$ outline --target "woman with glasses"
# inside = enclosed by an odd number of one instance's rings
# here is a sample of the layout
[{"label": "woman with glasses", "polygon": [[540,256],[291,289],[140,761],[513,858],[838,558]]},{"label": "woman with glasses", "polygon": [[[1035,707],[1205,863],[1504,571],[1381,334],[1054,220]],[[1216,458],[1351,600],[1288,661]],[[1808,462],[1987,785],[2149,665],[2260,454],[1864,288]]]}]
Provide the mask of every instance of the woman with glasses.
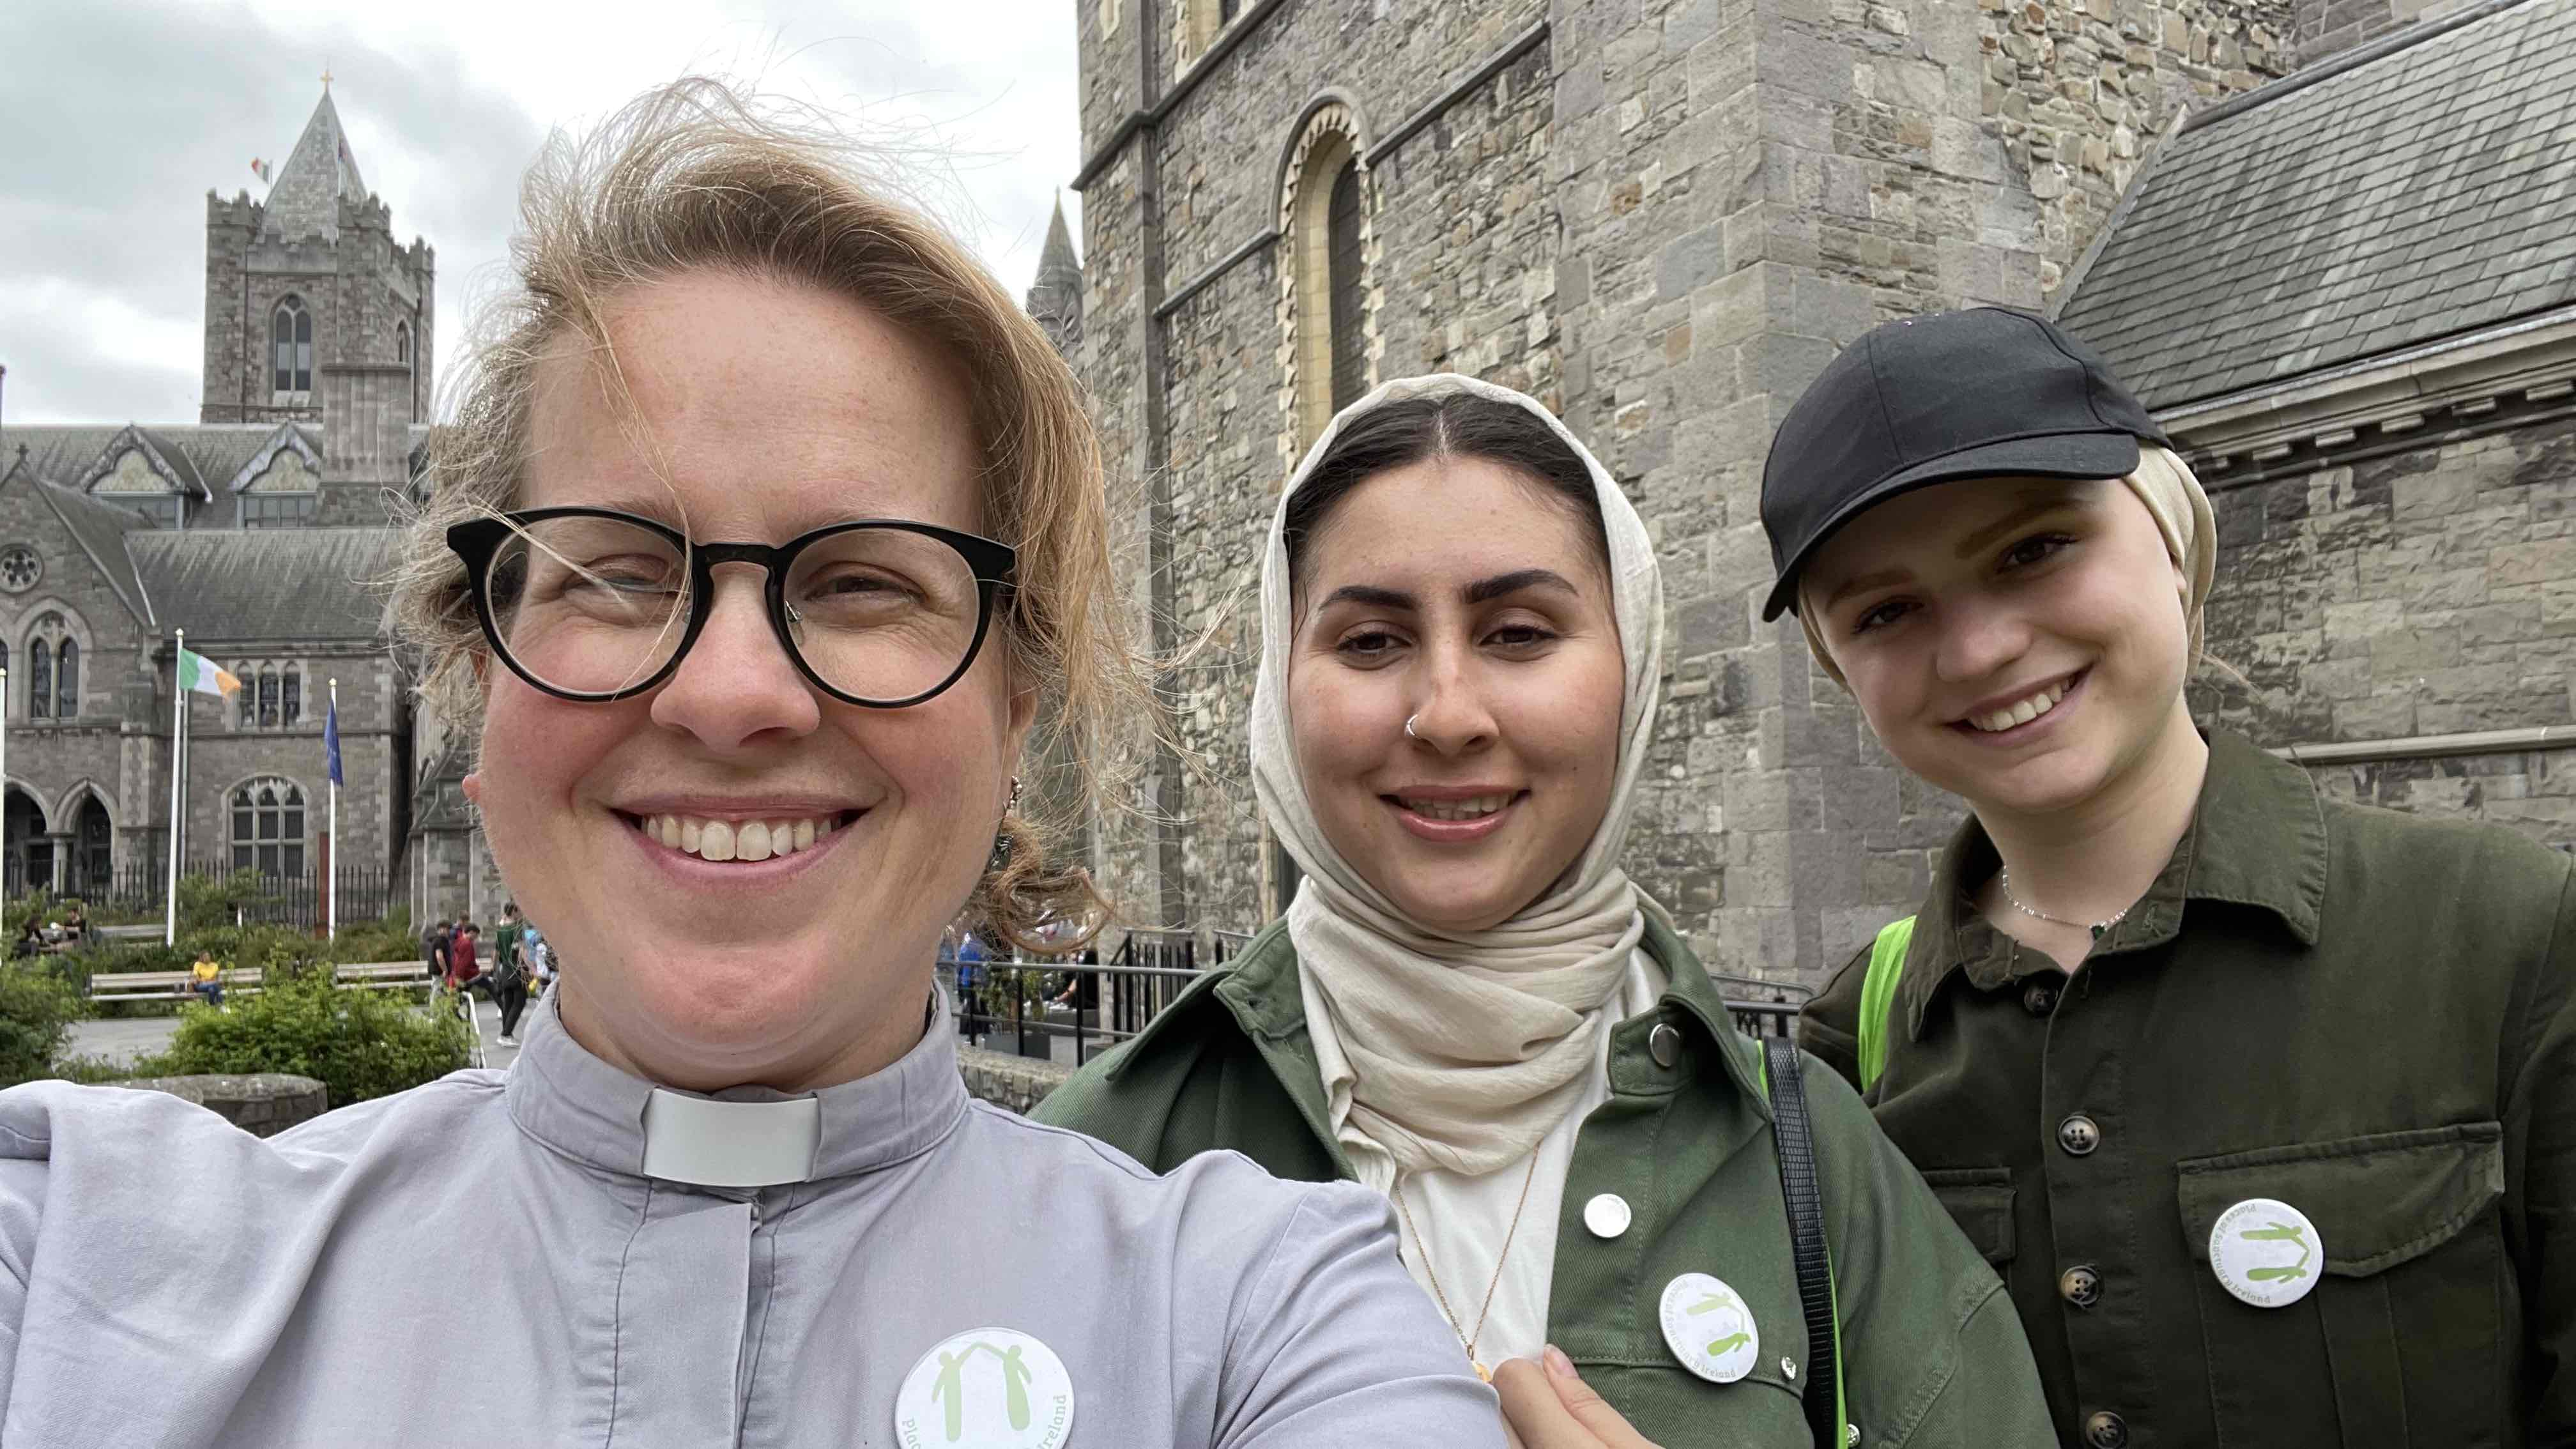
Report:
[{"label": "woman with glasses", "polygon": [[1087,745],[1101,743],[1137,680],[1113,619],[1102,478],[1074,382],[1044,338],[950,238],[852,177],[831,147],[697,83],[646,97],[586,148],[556,152],[527,185],[517,302],[474,377],[398,588],[403,631],[481,744],[467,787],[506,882],[566,962],[510,1072],[468,1072],[259,1141],[167,1096],[39,1083],[0,1095],[0,1410],[10,1444],[1183,1445],[1500,1444],[1492,1394],[1438,1344],[1436,1314],[1402,1272],[1386,1206],[1355,1188],[1283,1185],[1233,1157],[1157,1177],[1098,1143],[969,1102],[933,971],[941,931],[964,911],[1013,937],[1093,903],[1018,812],[1014,773],[1042,693]]}]

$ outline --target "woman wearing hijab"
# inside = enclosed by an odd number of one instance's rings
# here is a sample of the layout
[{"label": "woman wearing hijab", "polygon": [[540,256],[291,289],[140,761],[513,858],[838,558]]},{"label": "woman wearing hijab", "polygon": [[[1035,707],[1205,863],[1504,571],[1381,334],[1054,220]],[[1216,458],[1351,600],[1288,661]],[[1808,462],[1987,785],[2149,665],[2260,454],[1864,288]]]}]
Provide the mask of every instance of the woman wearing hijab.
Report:
[{"label": "woman wearing hijab", "polygon": [[1865,948],[1806,1011],[1805,1040],[1853,1081],[2004,1276],[2034,1346],[2058,1431],[2067,1444],[2504,1445],[2576,1442],[2576,873],[2564,857],[2498,827],[2420,819],[2325,798],[2304,771],[2230,732],[2195,728],[2182,687],[2199,649],[2215,554],[2212,509],[2192,472],[2097,355],[2041,318],[1979,308],[1878,328],[1829,366],[1784,421],[1765,479],[1764,512],[1781,574],[1768,608],[1796,607],[1819,666],[1848,689],[1889,754],[1972,809],[1940,861],[1921,911]]},{"label": "woman wearing hijab", "polygon": [[1046,340],[952,238],[852,177],[830,142],[764,122],[701,83],[651,95],[527,187],[516,312],[476,374],[399,589],[407,642],[466,698],[481,752],[467,786],[504,877],[568,962],[510,1072],[469,1071],[260,1140],[163,1094],[34,1084],[0,1095],[0,1438],[25,1446],[684,1445],[1264,1446],[1499,1443],[1492,1394],[1438,1344],[1439,1320],[1402,1273],[1387,1207],[1356,1188],[1289,1185],[1220,1157],[1160,1179],[1097,1143],[967,1101],[933,970],[941,930],[964,910],[1019,936],[1087,898],[1017,814],[1013,773],[1041,691],[1078,727],[1096,726],[1135,675],[1115,626],[1102,478],[1076,385]]},{"label": "woman wearing hijab", "polygon": [[[1451,1351],[1480,1370],[1557,1345],[1545,1383],[1576,1390],[1578,1372],[1643,1435],[1686,1446],[1814,1443],[1804,1394],[1835,1350],[1804,1330],[1762,1050],[1736,1030],[1707,973],[1618,863],[1652,739],[1660,675],[1660,575],[1642,522],[1610,477],[1542,407],[1515,392],[1459,376],[1390,382],[1336,418],[1289,484],[1272,527],[1262,575],[1263,649],[1251,726],[1255,785],[1271,825],[1306,875],[1283,922],[1043,1103],[1040,1118],[1101,1135],[1160,1170],[1233,1148],[1287,1179],[1358,1181],[1397,1205],[1405,1264],[1443,1311]],[[1989,1273],[1843,1084],[1821,1070],[1808,1077],[1839,1311],[1845,1416],[1871,1443],[2036,1445],[2047,1437],[2028,1355]],[[1521,1394],[1513,1424],[1530,1444],[1583,1444],[1554,1394]]]}]

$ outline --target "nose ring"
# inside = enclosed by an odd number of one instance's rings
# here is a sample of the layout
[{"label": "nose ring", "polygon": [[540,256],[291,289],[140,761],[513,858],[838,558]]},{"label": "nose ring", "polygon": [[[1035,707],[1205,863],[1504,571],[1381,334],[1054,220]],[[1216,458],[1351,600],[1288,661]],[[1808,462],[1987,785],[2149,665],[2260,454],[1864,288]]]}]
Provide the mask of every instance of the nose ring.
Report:
[{"label": "nose ring", "polygon": [[1404,725],[1404,732],[1407,737],[1418,741],[1420,737],[1414,727],[1419,715],[1409,716]]}]

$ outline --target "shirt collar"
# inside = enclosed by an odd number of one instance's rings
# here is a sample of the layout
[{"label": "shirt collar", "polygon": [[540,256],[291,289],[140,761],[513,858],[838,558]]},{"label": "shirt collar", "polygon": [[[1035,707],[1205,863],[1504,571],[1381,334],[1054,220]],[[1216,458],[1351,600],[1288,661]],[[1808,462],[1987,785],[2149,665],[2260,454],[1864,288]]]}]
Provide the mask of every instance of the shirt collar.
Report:
[{"label": "shirt collar", "polygon": [[[2238,734],[2210,732],[2208,766],[2191,825],[2146,895],[2100,940],[2097,955],[2159,946],[2179,935],[2187,901],[2200,900],[2251,907],[2270,914],[2305,947],[2318,940],[2327,879],[2328,847],[2321,797],[2306,770],[2267,753]],[[1911,1035],[1919,1039],[1929,1003],[1949,976],[1960,972],[1979,990],[1993,990],[2018,977],[2010,952],[1998,952],[1995,932],[1968,900],[1967,891],[1993,874],[2000,861],[1990,839],[1972,814],[1959,828],[1941,857],[1925,909],[1917,921],[1898,996]]]},{"label": "shirt collar", "polygon": [[512,1119],[532,1137],[568,1157],[605,1171],[709,1187],[752,1188],[863,1173],[919,1155],[945,1138],[963,1116],[967,1102],[945,1002],[938,1003],[919,1043],[896,1062],[865,1078],[798,1095],[745,1086],[710,1094],[680,1092],[628,1075],[586,1051],[562,1026],[553,997],[548,997],[509,1076],[506,1093]]}]

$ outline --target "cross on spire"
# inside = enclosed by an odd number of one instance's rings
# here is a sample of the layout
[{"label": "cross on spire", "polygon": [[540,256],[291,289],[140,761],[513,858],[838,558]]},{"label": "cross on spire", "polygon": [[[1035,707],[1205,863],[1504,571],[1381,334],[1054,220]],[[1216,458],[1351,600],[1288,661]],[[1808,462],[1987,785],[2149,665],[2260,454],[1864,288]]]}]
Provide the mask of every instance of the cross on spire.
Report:
[{"label": "cross on spire", "polygon": [[321,82],[327,93],[332,82],[333,77],[326,58],[326,66],[320,77]]}]

